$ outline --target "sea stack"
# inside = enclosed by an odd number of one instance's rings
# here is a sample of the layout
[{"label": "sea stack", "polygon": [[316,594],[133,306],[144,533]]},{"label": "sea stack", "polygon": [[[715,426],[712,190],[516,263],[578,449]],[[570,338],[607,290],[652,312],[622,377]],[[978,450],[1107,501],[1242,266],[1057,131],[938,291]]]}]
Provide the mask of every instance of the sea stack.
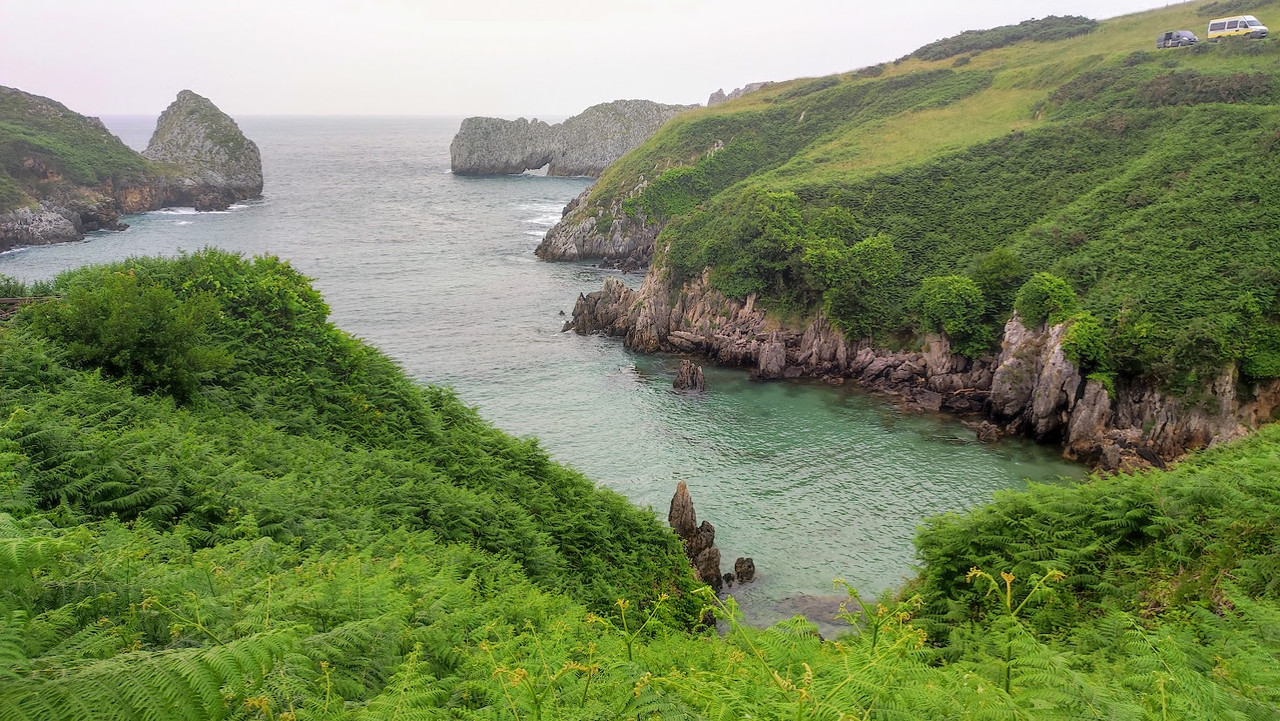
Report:
[{"label": "sea stack", "polygon": [[166,205],[188,205],[202,211],[224,210],[234,202],[260,196],[263,188],[263,175],[259,148],[242,133],[236,122],[207,99],[189,90],[183,90],[158,119],[157,126],[143,155],[149,160],[168,166],[176,176],[168,189]]},{"label": "sea stack", "polygon": [[683,391],[701,392],[705,390],[705,382],[703,368],[690,360],[686,359],[682,361],[679,373],[673,383],[673,389]]},{"label": "sea stack", "polygon": [[668,518],[670,526],[684,542],[686,554],[698,575],[700,580],[710,586],[718,594],[723,588],[724,580],[720,570],[721,556],[719,549],[714,545],[715,527],[707,521],[697,524],[696,514],[686,482],[678,482],[676,492],[671,501]]}]

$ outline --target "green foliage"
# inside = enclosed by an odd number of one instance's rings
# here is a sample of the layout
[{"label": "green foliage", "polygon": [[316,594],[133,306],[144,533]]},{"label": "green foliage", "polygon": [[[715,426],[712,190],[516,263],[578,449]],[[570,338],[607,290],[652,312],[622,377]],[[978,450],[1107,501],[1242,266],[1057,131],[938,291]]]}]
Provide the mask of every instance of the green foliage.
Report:
[{"label": "green foliage", "polygon": [[[650,514],[550,461],[536,444],[496,432],[446,391],[413,385],[386,360],[329,325],[323,302],[302,278],[280,261],[205,251],[173,260],[143,259],[63,276],[59,288],[97,287],[126,300],[161,287],[180,303],[202,298],[220,310],[206,336],[237,350],[234,365],[183,405],[74,363],[60,338],[35,333],[42,312],[28,307],[0,336],[0,717],[20,719],[219,719],[268,720],[715,718],[807,719],[1138,718],[1266,718],[1280,709],[1280,559],[1274,526],[1280,428],[1194,458],[1173,471],[1099,478],[1077,486],[1036,486],[965,514],[931,520],[920,535],[921,577],[897,598],[866,602],[851,588],[839,615],[851,631],[827,642],[801,617],[762,630],[746,626],[734,603],[695,587],[679,540]],[[796,197],[758,195],[760,232],[787,239],[797,227],[821,228],[825,242],[801,234],[799,250],[837,285],[892,283],[906,261],[888,237],[866,234],[846,210],[801,214]],[[931,319],[974,321],[978,282],[956,275],[929,280]],[[688,633],[705,608],[719,620],[725,636]],[[1241,313],[1262,312],[1256,296],[1243,296]]]},{"label": "green foliage", "polygon": [[806,248],[805,259],[815,270],[826,289],[823,293],[824,312],[851,337],[868,337],[882,324],[882,319],[896,310],[890,305],[885,291],[900,275],[903,264],[903,256],[895,247],[892,239],[883,235],[875,235],[847,247],[838,242],[815,241]]},{"label": "green foliage", "polygon": [[143,283],[136,275],[118,273],[100,274],[92,284],[82,283],[71,286],[63,299],[37,304],[26,314],[34,330],[64,346],[71,361],[85,367],[99,367],[116,376],[127,377],[144,390],[159,389],[182,401],[189,400],[202,382],[232,364],[229,350],[212,345],[210,329],[218,314],[217,303],[209,295],[197,294],[181,300],[169,289]]},{"label": "green foliage", "polygon": [[1108,336],[1101,324],[1093,315],[1087,312],[1082,312],[1073,317],[1069,322],[1069,326],[1061,342],[1065,356],[1085,374],[1100,372],[1105,373],[1111,370]]},{"label": "green foliage", "polygon": [[1258,8],[1271,5],[1276,0],[1216,0],[1199,6],[1196,11],[1198,15],[1208,18],[1213,18],[1243,14],[1252,13]]},{"label": "green foliage", "polygon": [[942,332],[953,341],[958,352],[972,356],[979,354],[990,345],[992,338],[983,322],[986,304],[982,291],[973,280],[965,276],[941,276],[924,279],[915,299],[925,331]]},{"label": "green foliage", "polygon": [[1078,310],[1079,306],[1075,292],[1068,283],[1061,278],[1048,273],[1036,273],[1019,290],[1015,299],[1014,307],[1027,327],[1032,328],[1048,323],[1052,325],[1063,322]]},{"label": "green foliage", "polygon": [[596,232],[603,235],[607,235],[611,230],[615,220],[614,215],[606,213],[601,215],[596,221]]},{"label": "green foliage", "polygon": [[1015,25],[1002,26],[986,30],[972,30],[922,46],[908,56],[924,60],[942,60],[959,55],[1003,47],[1024,41],[1047,42],[1062,40],[1091,32],[1098,26],[1097,21],[1081,16],[1049,16],[1042,19],[1027,20]]}]

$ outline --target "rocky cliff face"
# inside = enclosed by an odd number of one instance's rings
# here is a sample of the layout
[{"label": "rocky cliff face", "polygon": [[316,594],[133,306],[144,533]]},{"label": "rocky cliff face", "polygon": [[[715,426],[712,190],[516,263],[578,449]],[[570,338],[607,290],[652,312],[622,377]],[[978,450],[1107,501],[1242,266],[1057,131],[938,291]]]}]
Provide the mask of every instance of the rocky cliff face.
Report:
[{"label": "rocky cliff face", "polygon": [[593,106],[560,124],[550,125],[537,120],[529,121],[522,118],[514,121],[483,117],[465,118],[451,145],[451,165],[454,173],[466,175],[513,174],[546,166],[549,175],[598,177],[609,164],[643,142],[679,112],[692,106],[665,105],[643,100],[620,100]]},{"label": "rocky cliff face", "polygon": [[236,201],[260,196],[263,188],[263,177],[260,153],[255,143],[245,137],[233,119],[221,111],[209,100],[189,90],[182,90],[176,99],[159,117],[156,129],[143,155],[149,160],[177,168],[178,175],[169,186],[166,204],[190,206],[200,210],[223,210]]},{"label": "rocky cliff face", "polygon": [[946,411],[984,419],[981,434],[987,439],[1010,433],[1061,445],[1065,456],[1108,470],[1135,468],[1175,460],[1187,451],[1238,437],[1270,418],[1280,406],[1280,380],[1242,393],[1234,372],[1226,372],[1197,398],[1174,398],[1141,381],[1119,381],[1112,394],[1100,381],[1084,378],[1062,353],[1063,326],[1026,329],[1016,316],[1006,324],[1000,354],[972,360],[952,352],[948,339],[938,335],[926,336],[921,350],[895,352],[877,348],[866,341],[850,342],[824,318],[818,316],[802,328],[784,327],[755,305],[754,296],[739,302],[712,290],[705,276],[674,290],[661,269],[653,269],[638,292],[610,278],[602,290],[580,297],[564,330],[620,336],[633,351],[697,353],[726,365],[748,366],[759,379],[811,377],[842,384],[847,378],[875,391],[893,395],[912,408],[928,412]]},{"label": "rocky cliff face", "polygon": [[[77,114],[54,100],[0,86],[0,251],[20,246],[81,240],[88,231],[126,228],[119,216],[176,205],[191,205],[201,209],[225,208],[228,203],[261,194],[262,180],[257,148],[241,134],[233,122],[200,96],[185,90],[162,119],[152,143],[165,164],[153,162],[127,147],[97,119]],[[220,139],[226,148],[238,148],[240,152],[201,152],[201,137]],[[176,106],[202,108],[199,116],[180,123],[172,112]]]},{"label": "rocky cliff face", "polygon": [[[603,267],[634,270],[646,267],[652,258],[657,236],[664,226],[659,222],[648,219],[642,212],[635,217],[628,216],[622,206],[625,199],[616,200],[607,207],[600,208],[589,205],[588,201],[591,191],[589,187],[565,207],[560,223],[550,229],[534,252],[540,259],[551,261],[567,261],[598,260]],[[641,177],[641,182],[628,197],[636,196],[645,188],[646,180]]]}]

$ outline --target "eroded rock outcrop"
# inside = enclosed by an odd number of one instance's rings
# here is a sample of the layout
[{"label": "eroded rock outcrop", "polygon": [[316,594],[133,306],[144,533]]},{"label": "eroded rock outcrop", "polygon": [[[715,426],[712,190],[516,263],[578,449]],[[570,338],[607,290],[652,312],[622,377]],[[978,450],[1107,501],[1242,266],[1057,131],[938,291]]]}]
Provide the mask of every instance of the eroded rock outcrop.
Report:
[{"label": "eroded rock outcrop", "polygon": [[701,392],[705,390],[705,380],[702,367],[686,359],[682,361],[680,369],[673,383],[674,390]]},{"label": "eroded rock outcrop", "polygon": [[810,377],[839,381],[849,378],[872,390],[893,396],[916,411],[966,414],[987,421],[979,429],[987,440],[1011,433],[1061,445],[1065,456],[1106,469],[1122,469],[1169,462],[1192,450],[1241,436],[1269,419],[1280,406],[1280,380],[1262,384],[1243,394],[1234,371],[1226,371],[1196,398],[1175,398],[1142,380],[1119,379],[1111,390],[1100,381],[1083,377],[1063,353],[1064,325],[1029,330],[1016,316],[1005,325],[1000,354],[973,359],[952,353],[948,339],[940,335],[925,336],[920,351],[888,351],[864,341],[849,341],[822,316],[811,319],[803,328],[783,326],[756,306],[754,295],[744,300],[729,299],[711,288],[707,275],[674,289],[661,268],[654,268],[638,292],[611,277],[601,291],[580,296],[565,330],[619,336],[634,351],[698,354],[722,364],[749,367],[758,379]]},{"label": "eroded rock outcrop", "polygon": [[697,573],[700,580],[710,586],[718,593],[722,590],[724,582],[720,569],[721,557],[719,549],[714,545],[715,537],[715,527],[705,519],[699,526],[692,500],[686,483],[682,481],[677,484],[677,488],[670,504],[668,517],[669,525],[684,542],[687,557]]},{"label": "eroded rock outcrop", "polygon": [[198,210],[224,210],[234,202],[260,196],[263,188],[262,164],[258,147],[242,133],[236,122],[207,99],[189,90],[183,90],[158,119],[157,126],[143,155],[149,160],[176,168],[177,173],[168,187],[166,204],[194,207]]},{"label": "eroded rock outcrop", "polygon": [[[257,176],[245,184],[236,168],[248,166],[248,151],[237,159],[229,156],[209,166],[213,172],[197,163],[183,164],[156,163],[127,147],[97,119],[77,114],[55,100],[0,86],[0,145],[8,149],[12,161],[0,168],[0,252],[14,247],[81,240],[89,231],[126,229],[119,217],[173,205],[192,205],[208,209],[260,194],[262,185],[256,146],[245,140]],[[198,95],[185,91],[174,106],[197,99],[224,118],[201,128],[189,123],[156,134],[170,139],[161,146],[177,147],[179,138],[194,138],[201,133],[208,138],[229,138],[232,130],[243,139],[232,121]],[[219,197],[219,202],[195,202],[200,198]]]},{"label": "eroded rock outcrop", "polygon": [[536,120],[517,119],[513,121],[484,117],[465,118],[451,144],[451,166],[454,173],[464,175],[516,174],[546,166],[548,175],[598,177],[608,165],[646,140],[672,117],[691,106],[667,105],[645,100],[620,100],[593,106],[559,124],[552,125]]}]

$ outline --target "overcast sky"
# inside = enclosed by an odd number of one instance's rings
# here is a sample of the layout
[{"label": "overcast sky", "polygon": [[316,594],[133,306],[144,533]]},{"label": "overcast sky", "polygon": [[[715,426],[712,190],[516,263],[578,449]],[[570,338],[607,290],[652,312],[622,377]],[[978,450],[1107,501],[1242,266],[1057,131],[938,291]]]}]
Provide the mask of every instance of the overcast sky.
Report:
[{"label": "overcast sky", "polygon": [[52,97],[85,114],[157,114],[184,87],[207,96],[230,114],[463,115],[570,115],[594,103],[621,98],[643,98],[672,103],[699,103],[719,87],[728,91],[747,82],[829,74],[897,58],[925,43],[968,29],[983,28],[1053,14],[1078,14],[1104,18],[1168,4],[1149,0],[919,0],[913,3],[849,0],[94,0],[0,0],[0,84]]}]

